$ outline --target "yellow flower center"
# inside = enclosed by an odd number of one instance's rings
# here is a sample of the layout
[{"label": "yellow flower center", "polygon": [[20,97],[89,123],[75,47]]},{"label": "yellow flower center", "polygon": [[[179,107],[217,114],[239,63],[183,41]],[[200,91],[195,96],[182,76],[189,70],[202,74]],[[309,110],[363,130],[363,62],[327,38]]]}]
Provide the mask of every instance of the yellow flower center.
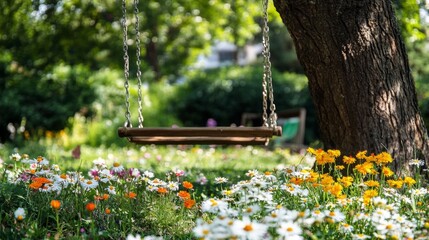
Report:
[{"label": "yellow flower center", "polygon": [[210,233],[209,230],[205,229],[204,229],[202,233],[205,235],[208,235]]},{"label": "yellow flower center", "polygon": [[246,225],[243,229],[248,232],[253,230],[253,229],[252,225],[248,224],[249,225]]},{"label": "yellow flower center", "polygon": [[89,180],[87,182],[88,185],[92,184],[92,182],[93,181]]},{"label": "yellow flower center", "polygon": [[291,227],[289,227],[285,230],[287,230],[287,232],[293,232],[294,229]]},{"label": "yellow flower center", "polygon": [[120,163],[116,162],[114,162],[113,165],[115,167],[119,167],[120,165]]}]

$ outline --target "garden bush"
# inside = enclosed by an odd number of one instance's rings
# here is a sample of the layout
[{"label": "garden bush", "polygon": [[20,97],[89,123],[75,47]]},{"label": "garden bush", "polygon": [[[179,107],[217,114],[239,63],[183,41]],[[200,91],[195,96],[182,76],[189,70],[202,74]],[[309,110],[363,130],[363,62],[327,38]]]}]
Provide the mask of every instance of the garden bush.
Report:
[{"label": "garden bush", "polygon": [[[185,82],[177,87],[175,96],[170,101],[171,111],[175,113],[185,126],[205,126],[208,119],[212,118],[216,120],[219,126],[228,126],[232,124],[240,125],[242,112],[251,112],[258,113],[262,112],[262,84],[263,68],[259,64],[245,67],[235,66],[203,71],[196,71],[191,74]],[[291,108],[304,107],[307,109],[307,113],[306,142],[312,142],[318,135],[314,109],[307,86],[307,78],[303,75],[292,73],[280,73],[273,69],[273,83],[275,103],[278,111],[286,110]]]},{"label": "garden bush", "polygon": [[17,64],[11,63],[7,69],[3,69],[2,84],[0,84],[0,91],[2,96],[0,99],[0,112],[4,113],[0,119],[0,141],[10,140],[11,132],[13,136],[26,131],[31,135],[33,135],[46,130],[57,131],[65,128],[69,117],[80,111],[86,115],[91,115],[90,106],[95,99],[95,91],[94,87],[88,79],[90,75],[89,68],[82,66],[56,65],[51,71],[46,74],[27,72]]}]

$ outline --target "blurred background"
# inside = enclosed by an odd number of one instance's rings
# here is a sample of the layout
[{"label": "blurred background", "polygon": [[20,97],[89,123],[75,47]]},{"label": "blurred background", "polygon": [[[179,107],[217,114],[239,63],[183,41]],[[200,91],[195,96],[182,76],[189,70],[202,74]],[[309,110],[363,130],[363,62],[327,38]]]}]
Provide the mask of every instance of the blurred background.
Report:
[{"label": "blurred background", "polygon": [[[125,146],[128,142],[117,137],[117,128],[125,124],[125,105],[122,14],[120,0],[1,0],[0,8],[0,143],[18,146],[41,140],[70,149],[78,145],[117,147]],[[263,70],[261,54],[262,46],[261,26],[263,13],[261,1],[257,0],[145,0],[138,3],[139,31],[142,79],[144,126],[206,126],[207,122],[220,126],[239,125],[244,112],[260,113],[262,109],[261,86]],[[304,144],[309,145],[317,143],[319,135],[317,121],[307,86],[307,80],[297,59],[291,38],[274,7],[270,4],[269,15],[272,65],[275,103],[278,111],[300,108],[306,108],[306,118]],[[421,0],[395,0],[394,4],[407,49],[417,89],[419,103],[426,123],[429,124],[429,31],[428,16],[429,2]],[[131,110],[133,122],[136,127],[137,115],[136,42],[134,8],[131,1],[127,1],[128,51],[130,58],[130,78]]]}]

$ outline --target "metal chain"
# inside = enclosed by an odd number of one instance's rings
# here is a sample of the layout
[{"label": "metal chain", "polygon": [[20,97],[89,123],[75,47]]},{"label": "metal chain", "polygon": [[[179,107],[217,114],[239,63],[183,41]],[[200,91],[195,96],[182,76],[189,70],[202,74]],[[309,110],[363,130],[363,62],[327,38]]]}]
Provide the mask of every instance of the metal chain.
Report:
[{"label": "metal chain", "polygon": [[125,115],[126,119],[124,126],[127,127],[132,127],[131,121],[130,104],[129,97],[130,99],[129,84],[129,63],[128,48],[127,25],[127,21],[126,14],[127,16],[126,5],[126,0],[122,0],[122,9],[123,17],[121,21],[123,29],[123,49],[124,53],[123,57],[124,61],[124,76],[125,80],[124,84],[126,93],[126,111]]},{"label": "metal chain", "polygon": [[142,88],[141,75],[142,75],[140,67],[141,63],[140,56],[141,49],[140,48],[140,42],[139,21],[139,16],[138,18],[139,10],[138,8],[139,0],[134,0],[134,13],[136,24],[135,22],[136,52],[136,62],[137,72],[136,74],[138,82],[138,111],[139,117],[138,115],[139,128],[143,128],[143,120],[144,122],[142,111]]},{"label": "metal chain", "polygon": [[[277,114],[275,113],[276,107],[274,103],[274,99],[272,78],[270,56],[269,30],[268,23],[268,0],[263,0],[263,27],[262,31],[263,35],[263,51],[264,63],[263,86],[263,122],[264,126],[275,127],[277,126]],[[270,115],[267,120],[267,94],[270,101]]]}]

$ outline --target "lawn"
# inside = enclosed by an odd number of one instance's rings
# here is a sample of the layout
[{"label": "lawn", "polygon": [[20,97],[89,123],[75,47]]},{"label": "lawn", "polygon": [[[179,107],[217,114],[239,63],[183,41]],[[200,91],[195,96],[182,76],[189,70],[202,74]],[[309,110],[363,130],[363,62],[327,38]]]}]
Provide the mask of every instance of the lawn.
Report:
[{"label": "lawn", "polygon": [[[427,184],[419,174],[412,176],[395,176],[388,166],[392,159],[388,153],[373,154],[362,152],[334,161],[341,156],[338,150],[325,151],[312,149],[300,154],[292,154],[286,149],[269,150],[255,147],[161,147],[139,147],[123,149],[95,149],[83,146],[78,149],[65,150],[55,145],[45,147],[30,144],[18,150],[4,144],[0,149],[1,156],[0,195],[0,239],[228,239],[427,239],[429,226],[428,194]],[[422,161],[415,159],[412,163],[416,169],[420,169]],[[348,172],[348,177],[342,174]]]}]

